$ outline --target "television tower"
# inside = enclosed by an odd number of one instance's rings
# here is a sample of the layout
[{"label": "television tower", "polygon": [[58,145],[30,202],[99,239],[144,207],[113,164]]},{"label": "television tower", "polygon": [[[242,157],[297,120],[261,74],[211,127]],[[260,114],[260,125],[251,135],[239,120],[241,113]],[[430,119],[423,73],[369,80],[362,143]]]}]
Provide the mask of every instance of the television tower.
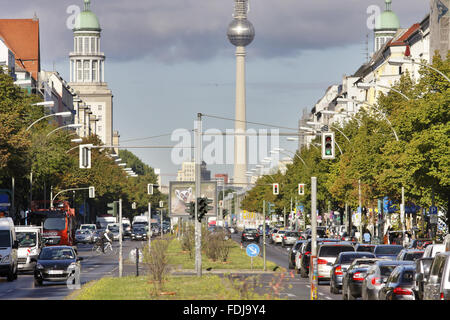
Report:
[{"label": "television tower", "polygon": [[[249,10],[249,5],[248,0],[235,0],[233,20],[228,27],[227,36],[229,40],[236,48],[236,93],[235,116],[235,133],[246,133],[246,100],[245,77],[245,58],[246,54],[245,47],[251,43],[255,36],[255,31],[251,22],[247,20],[247,14]],[[237,184],[244,184],[248,182],[246,174],[247,170],[247,139],[245,135],[236,135],[234,149],[234,176],[233,181]]]}]

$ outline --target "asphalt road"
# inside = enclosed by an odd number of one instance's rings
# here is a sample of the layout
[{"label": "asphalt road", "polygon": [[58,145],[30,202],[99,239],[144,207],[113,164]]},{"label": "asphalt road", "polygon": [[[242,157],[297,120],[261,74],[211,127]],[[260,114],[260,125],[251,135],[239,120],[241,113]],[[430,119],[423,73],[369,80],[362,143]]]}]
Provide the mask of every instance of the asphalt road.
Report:
[{"label": "asphalt road", "polygon": [[[32,272],[28,273],[19,273],[17,281],[7,282],[5,278],[0,278],[0,300],[17,299],[50,300],[61,300],[72,293],[72,289],[68,288],[65,282],[58,283],[54,282],[44,282],[44,285],[40,287],[34,287],[34,278]],[[118,254],[114,256],[100,255],[95,255],[91,253],[92,244],[78,244],[78,255],[84,259],[81,262],[81,275],[80,280],[82,285],[90,281],[99,279],[105,276],[118,276],[119,269]],[[136,274],[136,269],[135,264],[126,263],[131,250],[142,246],[144,242],[138,241],[125,240],[123,243],[123,250],[124,264],[123,275]],[[112,246],[118,250],[119,244],[115,241]]]}]

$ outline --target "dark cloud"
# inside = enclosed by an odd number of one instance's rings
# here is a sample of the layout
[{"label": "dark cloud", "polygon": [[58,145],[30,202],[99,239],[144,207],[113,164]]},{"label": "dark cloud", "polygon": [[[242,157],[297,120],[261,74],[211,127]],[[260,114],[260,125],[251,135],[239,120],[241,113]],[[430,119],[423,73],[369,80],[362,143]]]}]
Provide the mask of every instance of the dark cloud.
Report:
[{"label": "dark cloud", "polygon": [[[127,0],[92,0],[91,8],[99,18],[102,29],[102,51],[106,53],[108,59],[121,60],[133,60],[148,56],[152,56],[166,63],[185,61],[199,61],[211,58],[224,53],[228,54],[234,50],[226,36],[226,29],[232,18],[234,0]],[[360,43],[364,42],[366,35],[373,33],[365,26],[369,15],[365,12],[370,5],[384,6],[384,0],[251,0],[251,10],[248,18],[254,24],[256,31],[256,38],[250,46],[253,56],[270,57],[293,56],[306,49],[324,49]],[[70,16],[66,11],[70,5],[83,6],[83,0],[16,0],[12,6],[10,0],[0,0],[2,10],[0,18],[30,18],[36,13],[41,23],[41,57],[48,61],[66,59],[73,46],[72,33],[65,25]],[[427,14],[429,7],[428,0],[393,0],[393,9],[398,14],[403,28],[419,21]]]}]

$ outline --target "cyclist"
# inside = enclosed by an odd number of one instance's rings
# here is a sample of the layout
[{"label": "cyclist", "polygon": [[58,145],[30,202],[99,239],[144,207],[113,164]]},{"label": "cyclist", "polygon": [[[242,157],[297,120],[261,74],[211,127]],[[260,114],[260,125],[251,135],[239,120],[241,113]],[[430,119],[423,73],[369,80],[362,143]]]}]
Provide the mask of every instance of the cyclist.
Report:
[{"label": "cyclist", "polygon": [[112,234],[107,228],[101,235],[99,241],[100,242],[99,245],[101,246],[102,252],[103,253],[105,253],[104,249],[105,247],[105,245],[108,241],[111,245],[112,243]]}]

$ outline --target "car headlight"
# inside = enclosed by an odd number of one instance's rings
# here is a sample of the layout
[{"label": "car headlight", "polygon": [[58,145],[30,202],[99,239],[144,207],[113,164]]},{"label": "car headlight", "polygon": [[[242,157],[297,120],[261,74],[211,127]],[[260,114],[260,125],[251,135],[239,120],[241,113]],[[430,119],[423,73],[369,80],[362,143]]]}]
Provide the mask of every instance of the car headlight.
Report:
[{"label": "car headlight", "polygon": [[9,254],[5,256],[1,259],[1,263],[9,263],[10,261],[10,256]]},{"label": "car headlight", "polygon": [[37,269],[41,270],[45,268],[39,263],[36,264],[36,269]]},{"label": "car headlight", "polygon": [[74,262],[72,263],[68,266],[67,270],[70,271],[76,268],[77,266],[78,265]]}]

